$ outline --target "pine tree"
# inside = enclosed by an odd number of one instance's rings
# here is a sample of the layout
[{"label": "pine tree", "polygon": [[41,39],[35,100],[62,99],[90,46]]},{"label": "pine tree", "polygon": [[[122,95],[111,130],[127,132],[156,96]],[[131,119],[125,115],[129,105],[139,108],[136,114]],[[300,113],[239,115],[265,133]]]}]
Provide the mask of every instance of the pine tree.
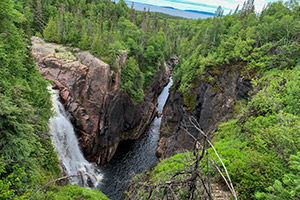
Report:
[{"label": "pine tree", "polygon": [[102,45],[101,35],[97,34],[96,34],[94,38],[93,42],[91,46],[91,53],[95,55],[98,55],[99,56],[103,54],[103,43]]},{"label": "pine tree", "polygon": [[290,158],[289,166],[290,170],[290,173],[284,175],[282,182],[278,180],[275,181],[273,185],[267,188],[268,193],[256,193],[256,198],[261,199],[288,200],[299,199],[300,197],[300,175],[299,177],[300,171],[300,152],[299,152],[295,155],[291,155]]},{"label": "pine tree", "polygon": [[45,41],[54,42],[60,43],[59,42],[61,41],[59,36],[58,33],[58,29],[56,20],[51,17],[50,17],[49,21],[44,30],[43,33]]},{"label": "pine tree", "polygon": [[143,89],[144,79],[143,73],[140,70],[137,64],[135,59],[131,57],[132,58],[129,58],[125,65],[122,69],[121,75],[122,89],[132,97],[136,102],[140,102],[143,99],[144,95]]},{"label": "pine tree", "polygon": [[91,39],[88,35],[86,31],[83,31],[83,35],[81,40],[78,44],[79,48],[83,50],[88,50],[91,44]]},{"label": "pine tree", "polygon": [[137,24],[137,16],[136,12],[134,8],[134,2],[132,2],[131,7],[129,13],[130,11],[130,20],[132,23]]}]

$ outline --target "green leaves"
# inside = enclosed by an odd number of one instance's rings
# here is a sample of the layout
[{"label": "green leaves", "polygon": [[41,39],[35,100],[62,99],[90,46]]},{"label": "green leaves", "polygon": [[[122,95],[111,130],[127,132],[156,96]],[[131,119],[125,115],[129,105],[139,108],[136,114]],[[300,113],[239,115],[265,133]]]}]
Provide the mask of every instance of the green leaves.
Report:
[{"label": "green leaves", "polygon": [[45,41],[54,42],[59,43],[61,40],[58,34],[58,29],[56,19],[55,19],[51,17],[49,20],[49,21],[43,32],[44,37]]},{"label": "green leaves", "polygon": [[264,78],[260,79],[257,84],[261,85],[265,85],[263,88],[257,87],[257,89],[261,89],[249,104],[255,109],[258,114],[263,115],[267,113],[276,113],[280,110],[283,110],[287,112],[292,114],[299,115],[300,111],[299,98],[299,94],[300,92],[299,87],[296,86],[300,84],[299,74],[300,76],[300,65],[291,70],[280,71],[276,70],[271,71],[264,76]]},{"label": "green leaves", "polygon": [[143,89],[144,81],[144,76],[137,65],[137,64],[134,58],[132,57],[130,57],[127,61],[125,66],[123,67],[122,68],[121,75],[122,89],[131,96],[134,101],[138,103],[139,102],[144,99],[144,93]]},{"label": "green leaves", "polygon": [[[23,168],[19,168],[19,166],[18,165],[14,165],[12,160],[5,160],[2,158],[0,158],[0,198],[1,200],[12,199],[24,199],[26,196],[26,192],[24,195],[20,195],[25,192],[23,191],[22,190],[22,181],[24,181],[25,180],[27,175],[26,174]],[[11,164],[6,164],[9,163]]]},{"label": "green leaves", "polygon": [[[14,22],[20,22],[9,15],[5,15],[4,20],[0,22],[0,67],[1,71],[0,76],[0,147],[0,157],[3,157],[4,162],[0,161],[0,189],[1,199],[24,199],[27,195],[27,191],[41,184],[41,181],[55,175],[59,172],[57,157],[51,144],[50,137],[48,133],[48,121],[51,115],[51,104],[47,87],[48,83],[41,77],[35,66],[28,43],[22,31],[16,27]],[[1,12],[13,13],[17,11],[11,10],[14,2],[5,0],[0,2]]]},{"label": "green leaves", "polygon": [[[9,23],[15,23],[13,22],[20,23],[24,20],[23,15],[14,8],[14,4],[13,0],[2,0],[0,3],[0,20],[1,18],[0,25],[0,33],[4,31],[6,27],[5,28],[5,26],[9,26]],[[9,27],[7,27],[7,28],[11,28]]]},{"label": "green leaves", "polygon": [[44,193],[40,192],[32,199],[38,200],[42,199],[55,200],[71,200],[76,199],[95,200],[108,200],[108,198],[100,191],[96,189],[93,190],[91,189],[80,187],[76,185],[65,185],[67,186],[57,187],[53,187],[49,190]]},{"label": "green leaves", "polygon": [[[222,124],[213,139],[215,146],[223,160],[235,184],[241,199],[253,198],[256,192],[256,198],[265,199],[293,199],[294,197],[290,191],[299,191],[298,186],[291,180],[296,180],[300,178],[295,177],[288,179],[283,174],[292,172],[287,167],[290,155],[295,154],[299,151],[300,146],[299,115],[299,87],[295,86],[299,84],[299,65],[291,70],[271,70],[255,82],[254,87],[257,93],[248,104],[245,112],[240,121],[234,120]],[[289,189],[283,184],[290,184]],[[282,182],[276,181],[276,179],[283,180]]]},{"label": "green leaves", "polygon": [[291,155],[289,160],[289,165],[290,173],[284,175],[282,182],[278,180],[275,180],[274,184],[266,189],[268,191],[266,192],[257,192],[254,196],[258,199],[283,200],[290,200],[295,199],[295,200],[300,198],[300,174],[299,176],[300,170],[300,152],[296,152],[298,153],[295,155]]}]

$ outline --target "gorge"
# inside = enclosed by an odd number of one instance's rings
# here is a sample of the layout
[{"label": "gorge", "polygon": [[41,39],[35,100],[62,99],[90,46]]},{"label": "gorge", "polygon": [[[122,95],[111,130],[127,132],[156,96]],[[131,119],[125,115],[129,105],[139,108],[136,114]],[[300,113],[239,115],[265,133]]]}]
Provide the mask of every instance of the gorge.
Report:
[{"label": "gorge", "polygon": [[[116,74],[110,70],[110,66],[86,52],[79,52],[76,57],[59,45],[46,43],[40,39],[33,37],[33,50],[39,70],[44,77],[49,80],[53,80],[53,88],[59,90],[59,94],[63,103],[71,115],[71,121],[73,122],[75,131],[79,138],[79,142],[80,146],[88,160],[102,165],[108,163],[114,154],[120,141],[130,139],[137,139],[145,130],[157,113],[157,96],[162,91],[163,87],[168,81],[169,74],[168,68],[162,69],[162,73],[158,73],[154,81],[146,92],[145,100],[136,105],[126,94],[120,90],[120,71]],[[126,58],[126,52],[119,60],[120,67],[125,64]]]},{"label": "gorge", "polygon": [[[115,200],[121,199],[122,195],[124,191],[128,186],[131,178],[155,166],[158,162],[155,152],[157,148],[160,133],[161,117],[156,116],[149,126],[140,138],[134,141],[127,141],[121,142],[120,146],[117,152],[109,163],[105,167],[101,167],[101,172],[103,175],[103,179],[99,187],[101,191],[107,195],[110,199]],[[169,94],[169,89],[172,85],[172,78],[166,87],[162,91],[158,98],[158,112],[161,113]]]},{"label": "gorge", "polygon": [[[63,200],[108,199],[104,192],[112,199],[207,199],[226,200],[231,198],[244,200],[253,199],[300,200],[299,182],[300,144],[300,100],[300,56],[299,2],[295,0],[271,2],[258,12],[254,0],[246,0],[243,5],[228,14],[225,5],[215,6],[215,14],[205,19],[190,19],[159,13],[135,10],[134,3],[130,8],[124,0],[0,0],[0,199]],[[47,88],[50,84],[58,97],[51,96]],[[167,0],[167,7],[177,1]],[[161,101],[161,97],[167,98],[166,103]],[[170,81],[171,73],[173,85]]]},{"label": "gorge", "polygon": [[[145,101],[139,104],[135,104],[120,91],[120,77],[121,66],[126,63],[126,53],[119,58],[120,70],[113,78],[115,72],[110,72],[109,66],[85,52],[78,52],[77,56],[80,61],[67,49],[61,45],[46,43],[39,38],[33,37],[33,53],[42,76],[49,80],[53,80],[53,88],[57,90],[56,94],[64,106],[59,102],[55,103],[56,116],[50,120],[50,132],[59,158],[62,163],[62,168],[65,175],[85,174],[80,178],[71,178],[70,183],[91,187],[97,187],[111,199],[120,199],[130,180],[134,176],[156,165],[158,161],[155,155],[159,138],[161,119],[161,114],[169,93],[168,91],[172,84],[172,79],[168,80],[171,74],[171,67],[175,66],[179,59],[178,57],[172,58],[169,64],[161,74],[156,75],[157,79],[152,83],[146,93]],[[89,161],[106,165],[98,169],[86,161],[77,146],[77,139],[72,127],[66,116],[70,118],[74,125],[78,138],[78,142]],[[95,151],[104,155],[103,160],[93,159],[94,155],[91,144],[99,146],[95,149],[107,149],[108,153]],[[100,125],[95,123],[96,119],[101,121]],[[65,106],[69,114],[64,111]],[[103,121],[108,124],[104,127]],[[96,139],[101,137],[101,142]],[[114,155],[119,147],[119,152]],[[103,179],[100,183],[98,179]],[[125,129],[125,133],[121,132]],[[124,146],[126,150],[122,150]]]}]

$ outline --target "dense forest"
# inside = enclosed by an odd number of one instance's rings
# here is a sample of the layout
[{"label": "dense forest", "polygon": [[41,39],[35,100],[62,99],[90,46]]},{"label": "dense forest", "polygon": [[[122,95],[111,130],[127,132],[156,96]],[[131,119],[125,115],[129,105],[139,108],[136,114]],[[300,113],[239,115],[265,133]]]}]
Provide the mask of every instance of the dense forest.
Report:
[{"label": "dense forest", "polygon": [[[48,124],[49,119],[52,115],[50,96],[47,87],[50,83],[42,78],[35,66],[30,46],[30,37],[34,35],[43,38],[48,42],[55,42],[89,51],[110,65],[113,70],[117,71],[116,58],[127,50],[129,58],[122,70],[122,89],[136,102],[140,102],[144,97],[144,93],[156,73],[160,72],[165,61],[175,55],[180,56],[180,61],[173,71],[174,87],[171,89],[184,95],[185,109],[191,112],[195,110],[195,90],[202,79],[209,81],[214,91],[220,89],[218,85],[214,85],[214,76],[205,76],[205,72],[209,69],[216,75],[222,74],[218,67],[223,66],[227,68],[237,65],[241,67],[244,77],[251,80],[253,89],[247,101],[235,101],[234,117],[220,125],[212,140],[223,161],[227,168],[238,195],[239,199],[300,199],[299,153],[300,81],[300,8],[298,0],[291,0],[284,3],[280,1],[268,4],[261,13],[256,13],[253,2],[249,0],[242,7],[231,14],[224,17],[222,7],[218,8],[213,18],[193,20],[175,17],[146,11],[142,12],[129,8],[123,0],[116,3],[109,0],[0,0],[0,7],[0,184],[0,199],[107,199],[100,191],[87,189],[69,185],[63,186],[52,184],[42,187],[60,176],[59,162],[50,138]],[[184,154],[179,154],[172,158],[166,159],[152,171],[146,173],[148,184],[159,184],[157,178],[184,170],[184,164],[174,164],[177,159],[181,159]],[[147,197],[146,191],[137,189],[138,198]],[[182,199],[190,197],[184,192],[179,193]],[[216,171],[210,171],[211,174],[217,176]]]},{"label": "dense forest", "polygon": [[[208,68],[222,65],[229,67],[236,65],[242,66],[244,77],[252,80],[253,90],[249,101],[236,102],[236,118],[222,124],[213,139],[216,148],[221,156],[231,175],[233,181],[241,199],[254,198],[269,199],[296,199],[300,198],[299,181],[299,157],[300,137],[299,122],[300,106],[299,102],[300,96],[299,86],[300,82],[300,49],[299,45],[300,35],[300,7],[297,1],[270,3],[259,15],[254,12],[253,1],[248,1],[241,10],[234,14],[222,17],[222,10],[217,10],[215,18],[199,21],[199,25],[193,25],[194,29],[190,32],[195,36],[183,40],[181,51],[182,61],[175,73],[176,81],[180,82],[179,91],[187,95],[187,105],[193,110],[193,89],[204,72]],[[223,73],[216,68],[215,73]],[[202,77],[213,81],[211,77]],[[218,86],[214,86],[217,91]]]},{"label": "dense forest", "polygon": [[[124,1],[119,1],[117,4],[109,0],[95,0],[91,1],[87,0],[53,1],[34,0],[32,1],[18,1],[16,6],[26,19],[20,26],[29,35],[43,36],[46,42],[55,42],[80,48],[82,50],[89,50],[94,55],[99,57],[110,65],[116,70],[116,66],[115,59],[126,49],[129,53],[131,60],[123,71],[124,75],[122,81],[124,90],[134,98],[137,102],[142,100],[144,95],[142,88],[148,86],[154,74],[159,70],[160,64],[174,54],[173,52],[176,47],[176,39],[179,37],[181,28],[174,22],[180,18],[168,19],[163,15],[153,14],[148,11],[140,12],[135,11],[132,6],[130,9]],[[134,78],[127,75],[128,71],[132,71]]]},{"label": "dense forest", "polygon": [[[221,7],[218,8],[214,17],[202,20],[190,21],[184,38],[178,41],[180,46],[179,53],[181,60],[174,70],[173,75],[175,83],[173,89],[184,95],[186,110],[194,113],[197,94],[197,89],[201,80],[208,81],[212,90],[216,93],[222,87],[216,84],[216,77],[225,73],[219,69],[227,70],[238,66],[243,78],[251,81],[253,89],[248,100],[236,100],[235,105],[234,118],[220,125],[212,140],[227,169],[234,184],[239,199],[299,199],[300,195],[299,184],[299,138],[300,134],[299,125],[300,104],[299,77],[300,49],[299,45],[300,33],[300,7],[297,1],[271,3],[259,14],[255,13],[253,1],[247,1],[242,8],[231,15],[223,16]],[[143,181],[147,183],[134,197],[147,199],[149,192],[149,188],[157,188],[150,193],[157,198],[162,198],[164,192],[171,192],[170,188],[162,189],[154,186],[167,183],[173,176],[189,170],[187,163],[181,161],[187,157],[194,156],[187,153],[170,158],[165,160],[152,171],[136,178],[135,184],[139,186],[138,182]],[[178,198],[189,198],[189,188],[177,193],[178,185],[174,190]],[[209,173],[218,175],[218,170],[214,169]],[[182,174],[180,179],[184,180],[187,174]],[[164,174],[168,174],[167,178],[160,179]],[[213,154],[213,149],[209,149],[209,153]],[[210,71],[210,76],[205,72]],[[207,171],[204,166],[202,171]]]}]

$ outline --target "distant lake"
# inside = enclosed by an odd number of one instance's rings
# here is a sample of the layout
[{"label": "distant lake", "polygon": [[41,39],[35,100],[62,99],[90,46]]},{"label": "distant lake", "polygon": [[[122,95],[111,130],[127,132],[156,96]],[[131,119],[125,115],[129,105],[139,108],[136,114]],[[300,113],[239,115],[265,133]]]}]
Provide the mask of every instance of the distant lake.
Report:
[{"label": "distant lake", "polygon": [[[170,7],[164,7],[147,4],[140,3],[136,2],[134,2],[134,9],[136,10],[143,11],[145,7],[147,11],[149,8],[151,12],[159,12],[175,16],[177,16],[192,19],[197,19],[201,18],[202,19],[210,17],[214,17],[212,16],[215,14],[206,12],[191,10],[181,10]],[[125,0],[129,7],[131,7],[132,1],[127,1]],[[115,1],[118,2],[118,0]]]}]

